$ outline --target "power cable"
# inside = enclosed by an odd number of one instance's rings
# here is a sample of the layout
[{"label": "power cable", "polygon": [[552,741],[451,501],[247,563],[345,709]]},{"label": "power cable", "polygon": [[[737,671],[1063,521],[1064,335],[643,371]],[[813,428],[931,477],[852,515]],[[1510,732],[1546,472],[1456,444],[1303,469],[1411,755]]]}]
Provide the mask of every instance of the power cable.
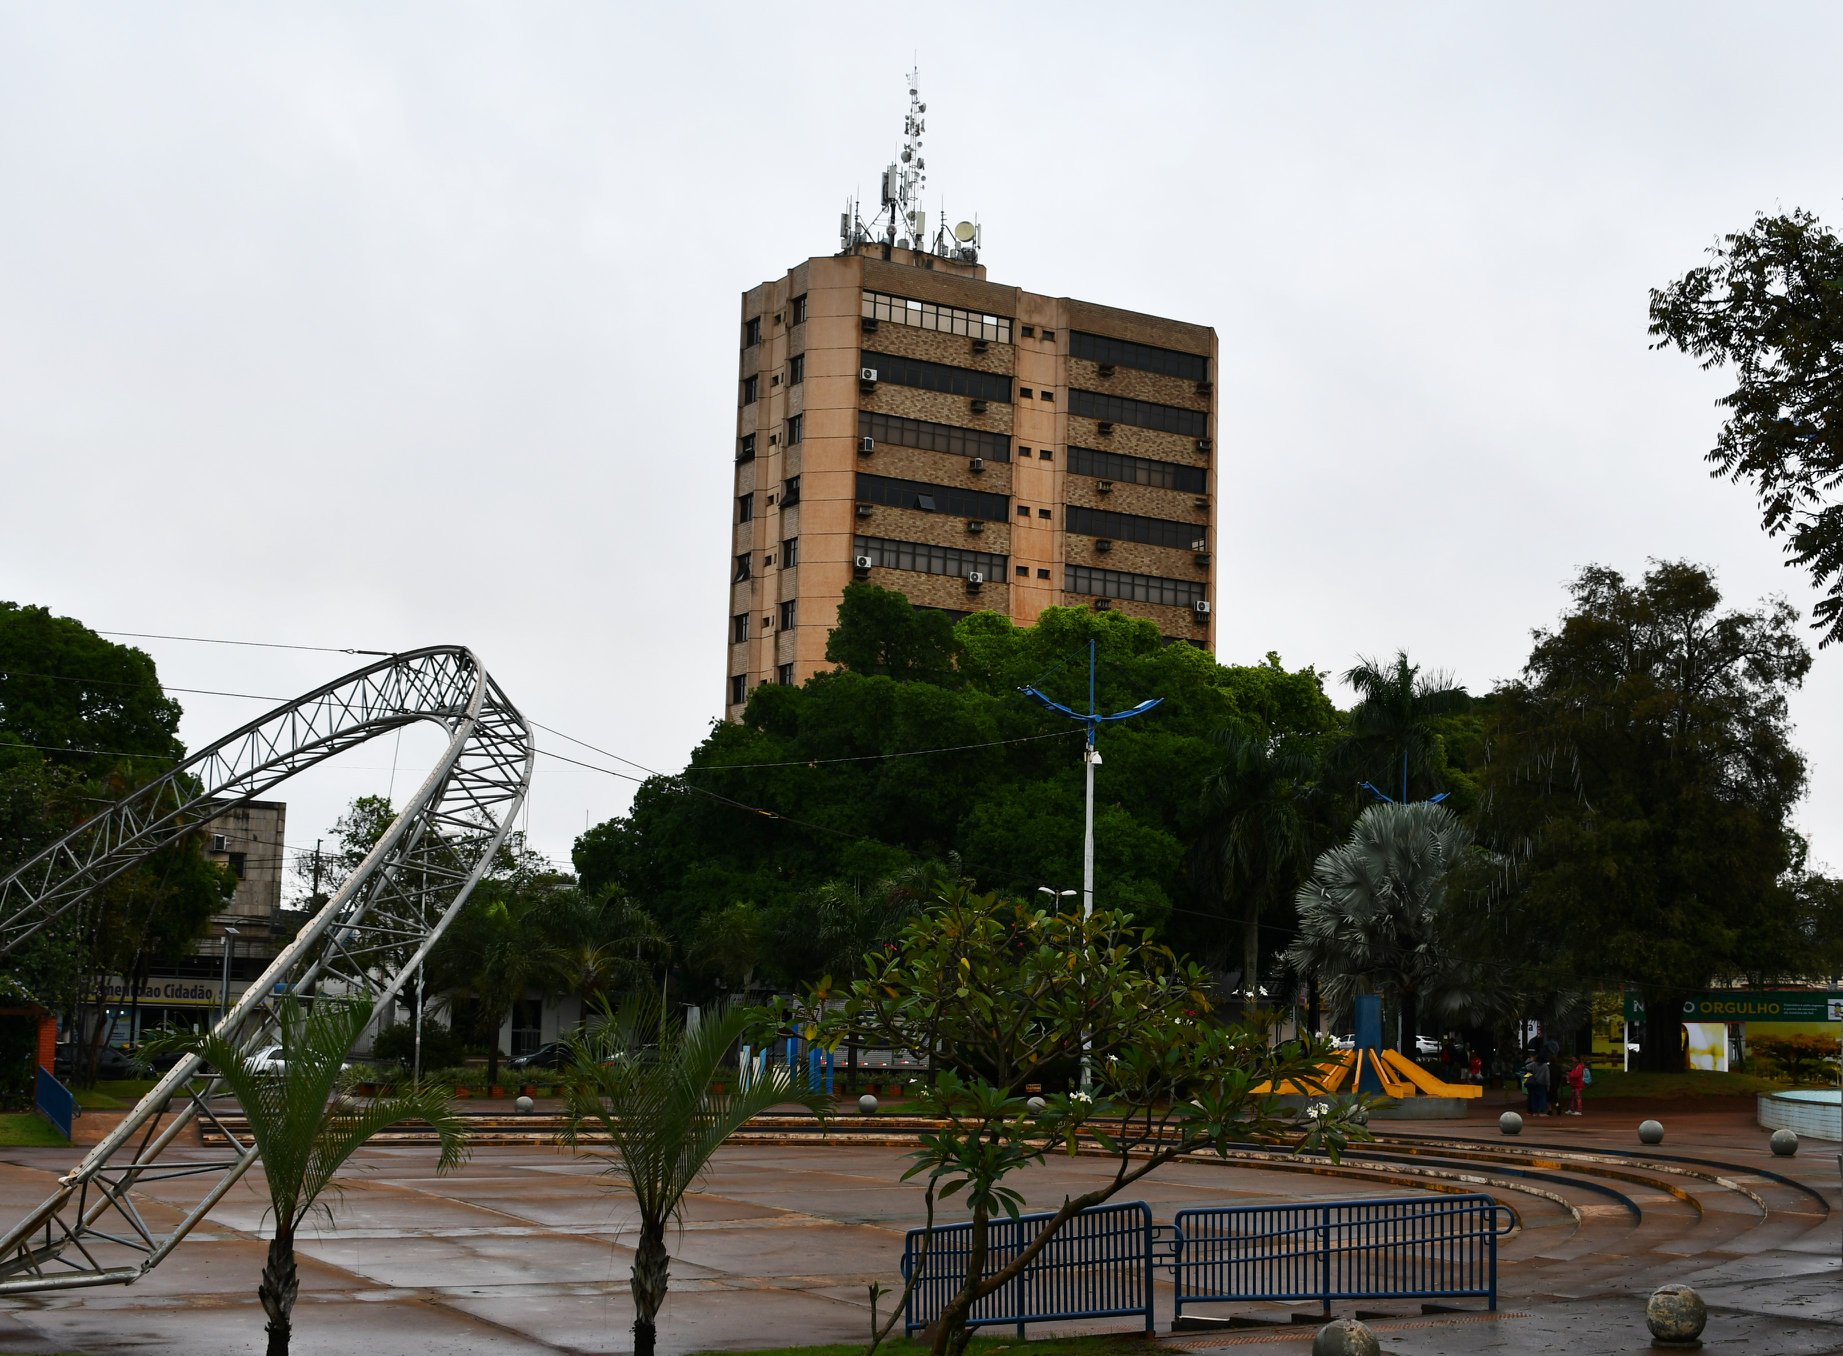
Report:
[{"label": "power cable", "polygon": [[351,647],[337,647],[269,642],[257,642],[224,638],[202,637],[155,633],[139,633],[123,631],[97,630],[98,635],[214,644],[231,646],[336,653],[356,655],[388,657],[395,652]]}]

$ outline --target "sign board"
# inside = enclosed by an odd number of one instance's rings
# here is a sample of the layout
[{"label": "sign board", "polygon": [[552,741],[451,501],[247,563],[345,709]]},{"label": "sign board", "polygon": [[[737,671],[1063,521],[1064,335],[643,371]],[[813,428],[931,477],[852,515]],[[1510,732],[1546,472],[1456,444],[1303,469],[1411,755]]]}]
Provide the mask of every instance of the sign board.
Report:
[{"label": "sign board", "polygon": [[[1818,1023],[1843,1020],[1843,996],[1819,991],[1768,991],[1716,990],[1692,995],[1683,1005],[1681,1020],[1685,1022],[1763,1022]],[[1645,1019],[1642,998],[1629,991],[1625,995],[1625,1020],[1632,1025],[1642,1024]]]}]

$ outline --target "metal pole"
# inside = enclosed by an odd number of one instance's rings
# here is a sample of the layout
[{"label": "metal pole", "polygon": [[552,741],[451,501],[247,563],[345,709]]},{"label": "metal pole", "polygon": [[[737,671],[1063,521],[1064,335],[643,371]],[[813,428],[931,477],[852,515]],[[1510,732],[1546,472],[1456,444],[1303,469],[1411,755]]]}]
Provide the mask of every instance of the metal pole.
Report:
[{"label": "metal pole", "polygon": [[223,939],[224,949],[221,982],[220,1009],[219,1022],[223,1022],[229,1011],[229,988],[232,957],[236,938],[239,934],[238,928],[226,925],[223,930]]},{"label": "metal pole", "polygon": [[[1094,884],[1094,769],[1099,756],[1093,742],[1094,735],[1092,723],[1088,731],[1089,742],[1084,754],[1086,770],[1085,820],[1083,854],[1083,892],[1082,896],[1084,933],[1092,915]],[[1092,1085],[1091,1053],[1092,1041],[1090,1032],[1084,1027],[1080,1082],[1082,1093],[1091,1093]]]}]

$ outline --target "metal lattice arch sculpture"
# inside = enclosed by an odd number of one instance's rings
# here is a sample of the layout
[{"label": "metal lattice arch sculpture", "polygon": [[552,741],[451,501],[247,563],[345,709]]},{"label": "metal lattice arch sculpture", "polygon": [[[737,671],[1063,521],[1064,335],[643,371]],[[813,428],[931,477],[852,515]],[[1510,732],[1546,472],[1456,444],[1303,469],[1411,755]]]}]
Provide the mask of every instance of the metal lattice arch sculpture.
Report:
[{"label": "metal lattice arch sculpture", "polygon": [[[51,845],[0,881],[0,958],[31,936],[77,914],[93,891],[227,805],[257,798],[293,774],[366,741],[416,722],[434,722],[449,735],[444,753],[376,845],[219,1023],[218,1032],[246,1047],[266,1038],[273,1021],[268,995],[329,992],[389,1001],[414,972],[500,850],[528,791],[535,753],[528,725],[469,649],[433,646],[384,659],[275,709],[193,756]],[[172,1153],[173,1144],[195,1120],[214,1119],[209,1079],[192,1056],[175,1066],[42,1204],[0,1238],[0,1295],[133,1281],[163,1260],[256,1160],[254,1144],[234,1135],[220,1154]],[[179,1177],[214,1177],[201,1199],[177,1221],[155,1225],[132,1196],[136,1187]]]}]

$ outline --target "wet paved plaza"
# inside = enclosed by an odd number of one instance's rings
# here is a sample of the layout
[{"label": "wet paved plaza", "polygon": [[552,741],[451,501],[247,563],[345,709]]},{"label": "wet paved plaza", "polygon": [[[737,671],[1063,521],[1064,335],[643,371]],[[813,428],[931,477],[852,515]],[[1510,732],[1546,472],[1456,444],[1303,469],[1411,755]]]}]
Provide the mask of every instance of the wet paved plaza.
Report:
[{"label": "wet paved plaza", "polygon": [[[1643,1296],[1664,1278],[1697,1284],[1714,1309],[1704,1351],[1769,1356],[1843,1352],[1843,1306],[1835,1146],[1811,1141],[1797,1160],[1772,1159],[1745,1110],[1666,1114],[1670,1135],[1659,1154],[1726,1166],[1661,1169],[1693,1176],[1623,1184],[1624,1214],[1572,1189],[1566,1172],[1496,1182],[1525,1220],[1503,1250],[1500,1314],[1422,1315],[1413,1302],[1376,1303],[1385,1350],[1409,1356],[1486,1352],[1638,1353],[1651,1350],[1642,1320]],[[361,1153],[334,1220],[303,1239],[294,1350],[304,1356],[326,1353],[583,1353],[630,1351],[629,1214],[594,1160],[546,1146],[482,1148],[458,1174],[437,1177],[429,1148],[390,1145]],[[919,1222],[920,1190],[900,1181],[902,1150],[847,1142],[780,1147],[742,1142],[724,1150],[672,1241],[671,1295],[660,1322],[662,1352],[861,1340],[869,1332],[871,1283],[898,1290],[903,1231]],[[253,1293],[263,1257],[263,1196],[246,1181],[163,1266],[137,1284],[0,1301],[0,1352],[171,1356],[262,1351],[262,1316]],[[1165,1223],[1179,1207],[1405,1194],[1399,1176],[1343,1177],[1197,1160],[1170,1166],[1129,1191]],[[1516,1147],[1538,1153],[1636,1152],[1634,1113],[1531,1126]],[[76,1159],[70,1150],[0,1150],[0,1213],[18,1219]],[[1160,1347],[1306,1353],[1310,1326],[1169,1334],[1170,1291],[1160,1287]],[[1050,1206],[1103,1173],[1102,1160],[1080,1157],[1029,1170],[1024,1179],[1033,1206]],[[1507,1145],[1487,1117],[1465,1122],[1390,1128],[1495,1152]],[[200,1184],[162,1182],[149,1213],[181,1211]],[[1251,1315],[1284,1319],[1287,1311],[1248,1305]]]}]

